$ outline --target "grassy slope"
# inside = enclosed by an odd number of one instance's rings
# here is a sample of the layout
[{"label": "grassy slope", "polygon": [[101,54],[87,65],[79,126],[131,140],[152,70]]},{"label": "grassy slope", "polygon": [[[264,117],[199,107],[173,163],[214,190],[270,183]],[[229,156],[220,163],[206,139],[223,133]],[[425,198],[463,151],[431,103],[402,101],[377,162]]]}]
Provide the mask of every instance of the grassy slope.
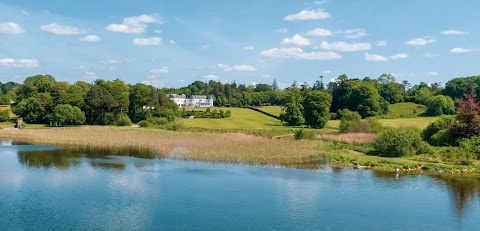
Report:
[{"label": "grassy slope", "polygon": [[260,110],[276,116],[280,116],[280,115],[282,111],[282,107],[278,106],[263,106],[259,107],[255,107]]},{"label": "grassy slope", "polygon": [[389,112],[387,116],[394,118],[409,117],[414,117],[418,116],[422,114],[426,111],[426,107],[424,105],[416,104],[411,102],[407,102],[405,103],[401,103],[393,104],[389,105]]}]

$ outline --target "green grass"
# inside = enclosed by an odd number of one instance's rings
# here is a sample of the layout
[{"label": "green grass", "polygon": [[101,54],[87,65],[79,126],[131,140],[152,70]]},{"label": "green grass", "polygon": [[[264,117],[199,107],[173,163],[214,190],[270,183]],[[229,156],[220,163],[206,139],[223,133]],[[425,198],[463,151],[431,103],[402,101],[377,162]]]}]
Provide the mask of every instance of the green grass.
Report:
[{"label": "green grass", "polygon": [[[247,129],[274,129],[276,128],[285,129],[284,123],[274,118],[270,117],[258,112],[245,108],[220,108],[223,110],[231,110],[231,117],[222,119],[205,119],[201,118],[189,119],[181,119],[180,121],[187,127],[194,127],[212,129],[242,130]],[[194,109],[197,110],[206,110],[204,109]]]},{"label": "green grass", "polygon": [[256,107],[257,109],[265,112],[275,116],[280,116],[280,115],[282,111],[282,107],[278,106],[263,106],[259,107]]},{"label": "green grass", "polygon": [[416,104],[411,102],[407,102],[405,103],[401,103],[393,104],[389,105],[389,113],[386,115],[380,117],[384,118],[410,118],[417,117],[424,113],[426,111],[426,107],[424,105]]},{"label": "green grass", "polygon": [[439,119],[441,117],[418,117],[414,118],[408,118],[388,119],[379,119],[380,123],[385,126],[390,127],[398,128],[399,127],[412,126],[416,127],[420,129],[423,129],[429,125],[430,123],[435,121]]}]

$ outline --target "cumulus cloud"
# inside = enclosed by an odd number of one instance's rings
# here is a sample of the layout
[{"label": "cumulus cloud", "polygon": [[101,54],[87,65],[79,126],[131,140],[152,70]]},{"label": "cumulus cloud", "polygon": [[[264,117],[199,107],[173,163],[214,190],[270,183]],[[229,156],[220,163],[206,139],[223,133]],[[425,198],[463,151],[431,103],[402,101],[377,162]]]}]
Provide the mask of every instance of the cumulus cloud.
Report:
[{"label": "cumulus cloud", "polygon": [[281,44],[284,45],[292,45],[303,46],[307,46],[311,45],[311,42],[307,39],[303,37],[298,34],[296,34],[291,38],[285,38],[282,42]]},{"label": "cumulus cloud", "polygon": [[161,38],[157,37],[154,37],[150,38],[136,38],[133,40],[133,44],[139,46],[151,46],[160,45],[161,43]]},{"label": "cumulus cloud", "polygon": [[256,68],[252,66],[244,65],[236,65],[232,66],[223,64],[219,64],[216,66],[226,71],[247,71],[251,72],[252,71],[256,71]]},{"label": "cumulus cloud", "polygon": [[365,53],[365,59],[366,61],[375,62],[384,62],[388,61],[388,58],[380,55],[375,54]]},{"label": "cumulus cloud", "polygon": [[171,45],[176,45],[176,42],[174,40],[170,40],[169,43]]},{"label": "cumulus cloud", "polygon": [[4,23],[0,23],[0,34],[20,34],[25,32],[17,23],[13,22],[6,22]]},{"label": "cumulus cloud", "polygon": [[6,67],[19,68],[34,68],[39,67],[39,63],[38,60],[34,59],[19,59],[7,58],[4,58],[0,59],[0,66]]},{"label": "cumulus cloud", "polygon": [[458,30],[445,30],[440,32],[445,35],[465,35],[470,33]]},{"label": "cumulus cloud", "polygon": [[21,10],[20,13],[25,16],[29,16],[31,14],[29,12],[25,10]]},{"label": "cumulus cloud", "polygon": [[430,72],[424,73],[429,76],[435,77],[439,76],[439,73],[437,72],[432,72],[434,71]]},{"label": "cumulus cloud", "polygon": [[365,29],[357,28],[356,29],[352,29],[348,30],[340,31],[340,33],[343,33],[345,37],[345,38],[350,39],[354,39],[363,37],[367,35],[367,34]]},{"label": "cumulus cloud", "polygon": [[128,33],[139,34],[144,33],[147,27],[147,24],[163,24],[163,22],[160,18],[159,15],[147,15],[143,14],[138,16],[124,18],[123,23],[121,24],[109,24],[105,29],[109,31],[115,32]]},{"label": "cumulus cloud", "polygon": [[284,18],[285,21],[289,21],[308,20],[313,20],[329,18],[330,16],[330,14],[323,9],[315,9],[309,10],[311,9],[306,9],[304,10],[303,10],[298,13],[289,15],[285,17]]},{"label": "cumulus cloud", "polygon": [[80,39],[81,41],[86,42],[96,42],[101,41],[101,38],[99,36],[95,35],[88,35]]},{"label": "cumulus cloud", "polygon": [[204,79],[209,80],[219,81],[220,79],[220,77],[212,74],[204,76],[203,77]]},{"label": "cumulus cloud", "polygon": [[244,50],[250,51],[256,49],[251,45],[247,45],[243,47],[243,51]]},{"label": "cumulus cloud", "polygon": [[329,43],[325,41],[323,41],[320,46],[322,49],[335,51],[342,52],[349,52],[360,51],[369,50],[372,48],[371,47],[370,43],[353,43],[339,42],[335,42]]},{"label": "cumulus cloud", "polygon": [[77,28],[63,25],[55,23],[49,23],[51,24],[41,26],[40,29],[49,33],[55,34],[58,35],[77,35],[85,33],[86,32]]},{"label": "cumulus cloud", "polygon": [[329,51],[327,52],[304,52],[302,49],[294,47],[284,47],[280,48],[274,48],[269,50],[261,51],[260,55],[273,58],[280,59],[287,59],[308,60],[326,60],[339,59],[342,57],[339,53]]},{"label": "cumulus cloud", "polygon": [[151,68],[150,73],[160,74],[161,73],[168,73],[169,71],[168,67],[166,66],[156,69],[152,69]]},{"label": "cumulus cloud", "polygon": [[450,53],[454,53],[456,54],[463,53],[467,53],[475,51],[473,49],[459,48],[454,48],[450,50]]},{"label": "cumulus cloud", "polygon": [[381,55],[375,54],[365,53],[365,60],[371,62],[385,62],[391,60],[405,59],[409,57],[408,54],[406,54],[402,53],[393,55],[389,57],[386,57]]},{"label": "cumulus cloud", "polygon": [[326,70],[322,71],[322,74],[330,74],[333,72],[330,70]]},{"label": "cumulus cloud", "polygon": [[306,32],[305,35],[310,36],[325,37],[333,35],[333,33],[329,30],[321,28],[316,28],[312,30]]},{"label": "cumulus cloud", "polygon": [[118,64],[123,63],[123,62],[119,60],[115,60],[111,59],[113,60],[108,60],[100,61],[100,63],[105,64]]},{"label": "cumulus cloud", "polygon": [[438,56],[438,55],[430,53],[431,52],[428,52],[424,54],[423,57],[428,58],[433,58]]},{"label": "cumulus cloud", "polygon": [[409,57],[408,54],[400,53],[401,54],[396,54],[389,57],[391,60],[405,59]]},{"label": "cumulus cloud", "polygon": [[437,42],[437,41],[428,37],[421,37],[423,38],[418,38],[410,40],[406,42],[405,43],[405,44],[413,46],[425,46],[431,43]]},{"label": "cumulus cloud", "polygon": [[97,79],[99,78],[95,72],[91,71],[88,71],[83,73],[83,77],[87,79]]}]

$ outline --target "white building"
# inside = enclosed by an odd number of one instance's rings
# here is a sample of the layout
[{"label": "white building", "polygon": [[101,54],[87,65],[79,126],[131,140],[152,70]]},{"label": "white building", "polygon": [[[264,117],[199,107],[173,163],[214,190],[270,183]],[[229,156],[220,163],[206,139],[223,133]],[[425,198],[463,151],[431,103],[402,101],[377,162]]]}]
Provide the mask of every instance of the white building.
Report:
[{"label": "white building", "polygon": [[197,95],[186,96],[185,94],[180,95],[176,94],[167,94],[168,98],[175,102],[179,107],[180,108],[185,107],[183,108],[202,107],[200,108],[209,107],[213,107],[213,96]]}]

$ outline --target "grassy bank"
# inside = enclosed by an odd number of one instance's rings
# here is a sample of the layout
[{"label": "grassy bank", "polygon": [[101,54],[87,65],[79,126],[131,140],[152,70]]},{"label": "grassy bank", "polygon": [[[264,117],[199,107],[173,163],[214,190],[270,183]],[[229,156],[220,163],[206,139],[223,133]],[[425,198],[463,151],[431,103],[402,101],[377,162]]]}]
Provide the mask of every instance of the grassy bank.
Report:
[{"label": "grassy bank", "polygon": [[[313,140],[294,140],[289,137],[278,139],[270,139],[265,137],[253,136],[240,133],[226,133],[222,134],[191,132],[176,132],[157,129],[145,129],[125,127],[90,126],[78,127],[42,129],[4,130],[0,133],[0,138],[10,138],[31,143],[70,146],[92,150],[113,150],[132,149],[147,152],[155,156],[179,159],[265,165],[276,165],[305,168],[318,167],[320,162],[328,162],[333,165],[367,168],[392,172],[398,168],[404,171],[419,171],[426,170],[433,172],[480,174],[480,164],[478,160],[471,166],[458,166],[432,161],[432,157],[417,156],[405,158],[388,158],[365,155],[369,150],[368,146],[354,142],[347,144],[352,138],[347,135],[335,136],[336,135],[319,136]],[[361,134],[353,140],[364,139],[368,144],[374,137],[367,134]]]}]

